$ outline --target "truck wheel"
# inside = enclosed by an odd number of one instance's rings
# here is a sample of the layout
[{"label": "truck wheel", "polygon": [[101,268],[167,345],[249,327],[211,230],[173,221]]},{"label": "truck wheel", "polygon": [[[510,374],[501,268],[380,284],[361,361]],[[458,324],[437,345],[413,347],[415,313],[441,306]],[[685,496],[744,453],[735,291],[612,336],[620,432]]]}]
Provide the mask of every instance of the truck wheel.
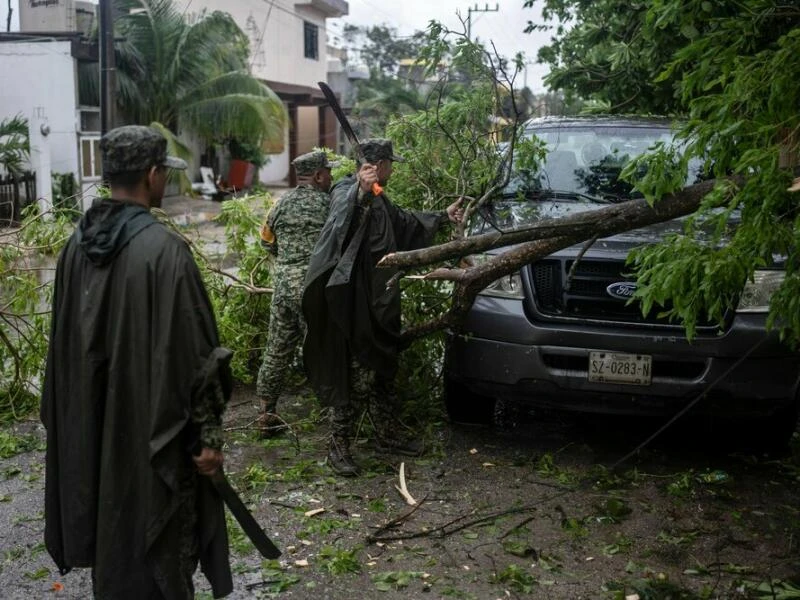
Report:
[{"label": "truck wheel", "polygon": [[445,406],[452,422],[475,424],[492,424],[495,403],[495,399],[472,392],[468,387],[445,376],[444,383],[444,394]]},{"label": "truck wheel", "polygon": [[760,428],[758,441],[760,447],[768,452],[782,453],[787,449],[798,426],[798,409],[796,405],[791,405],[777,411],[775,414],[767,418]]}]

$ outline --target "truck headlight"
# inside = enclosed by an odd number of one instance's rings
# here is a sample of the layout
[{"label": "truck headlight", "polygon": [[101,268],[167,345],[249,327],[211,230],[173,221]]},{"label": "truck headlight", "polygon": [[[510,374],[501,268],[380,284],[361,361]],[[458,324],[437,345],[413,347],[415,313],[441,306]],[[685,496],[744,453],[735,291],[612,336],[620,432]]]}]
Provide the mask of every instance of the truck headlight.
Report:
[{"label": "truck headlight", "polygon": [[779,270],[755,270],[752,281],[748,280],[745,285],[741,295],[737,309],[737,312],[750,313],[765,313],[769,311],[769,306],[771,297],[776,290],[781,286],[785,278],[785,271]]},{"label": "truck headlight", "polygon": [[[522,287],[522,281],[519,272],[515,272],[509,275],[506,275],[495,281],[482,290],[478,295],[515,299],[523,299],[524,295]],[[474,255],[470,257],[474,262],[479,264],[492,258],[492,255]]]}]

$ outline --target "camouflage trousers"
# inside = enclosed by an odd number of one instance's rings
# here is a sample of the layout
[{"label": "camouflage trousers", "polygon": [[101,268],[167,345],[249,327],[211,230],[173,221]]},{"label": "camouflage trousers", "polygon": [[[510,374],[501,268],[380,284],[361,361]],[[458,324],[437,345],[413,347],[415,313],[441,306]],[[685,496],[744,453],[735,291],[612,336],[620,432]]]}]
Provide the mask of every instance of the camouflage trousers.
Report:
[{"label": "camouflage trousers", "polygon": [[401,407],[396,391],[396,383],[394,377],[385,377],[362,365],[353,359],[349,368],[350,397],[349,405],[330,407],[330,421],[331,429],[334,435],[349,437],[354,434],[353,427],[358,414],[366,409],[375,428],[379,432],[394,428],[399,422]]},{"label": "camouflage trousers", "polygon": [[288,277],[276,278],[275,291],[272,299],[267,342],[257,380],[257,394],[260,398],[265,399],[273,406],[267,410],[272,411],[282,391],[296,352],[301,345],[306,333],[306,326],[302,313],[302,279],[298,273],[290,273]]}]

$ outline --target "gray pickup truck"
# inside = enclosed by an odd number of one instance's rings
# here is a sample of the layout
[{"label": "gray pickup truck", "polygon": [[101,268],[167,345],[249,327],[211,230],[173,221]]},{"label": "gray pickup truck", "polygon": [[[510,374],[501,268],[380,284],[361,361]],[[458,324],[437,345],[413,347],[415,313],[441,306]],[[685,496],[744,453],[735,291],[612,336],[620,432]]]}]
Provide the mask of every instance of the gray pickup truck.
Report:
[{"label": "gray pickup truck", "polygon": [[[797,421],[800,356],[782,344],[776,334],[765,330],[770,293],[782,282],[782,270],[757,271],[753,282],[746,283],[737,306],[731,306],[722,329],[715,323],[700,324],[695,338],[688,342],[682,326],[660,319],[657,309],[643,315],[639,304],[628,302],[637,285],[626,272],[625,261],[631,248],[656,241],[666,232],[681,229],[681,223],[673,221],[596,241],[574,265],[583,245],[554,253],[487,287],[477,298],[460,333],[449,336],[445,358],[445,401],[452,420],[477,422],[489,420],[496,399],[526,403],[531,406],[594,413],[671,416],[702,395],[693,412],[730,417],[758,418],[776,440],[788,440]],[[673,136],[669,120],[589,117],[535,119],[526,128],[546,143],[548,152],[533,188],[517,176],[489,209],[490,216],[471,225],[475,234],[493,227],[512,228],[630,198],[631,187],[617,179],[621,166],[659,141],[671,143]]]}]

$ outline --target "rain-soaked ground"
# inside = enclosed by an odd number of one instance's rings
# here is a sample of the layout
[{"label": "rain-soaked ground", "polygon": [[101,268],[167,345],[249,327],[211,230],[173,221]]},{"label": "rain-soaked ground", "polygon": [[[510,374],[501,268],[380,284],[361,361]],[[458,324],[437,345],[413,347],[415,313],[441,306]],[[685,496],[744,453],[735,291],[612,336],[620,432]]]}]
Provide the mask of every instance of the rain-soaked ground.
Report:
[{"label": "rain-soaked ground", "polygon": [[[334,476],[324,462],[326,426],[312,394],[299,382],[279,404],[294,433],[266,441],[257,440],[252,431],[255,398],[250,387],[238,387],[227,412],[226,470],[261,524],[284,553],[279,561],[263,561],[231,520],[231,554],[236,590],[231,598],[517,598],[790,598],[787,580],[800,574],[798,465],[791,453],[767,457],[718,422],[680,423],[613,472],[608,469],[660,424],[636,419],[584,419],[552,412],[526,416],[512,429],[453,425],[443,421],[419,430],[429,449],[418,459],[377,452],[368,436],[368,423],[354,450],[365,474],[355,480]],[[90,598],[90,575],[82,569],[60,577],[43,546],[43,431],[34,419],[2,432],[5,448],[16,438],[20,452],[0,461],[0,595],[4,598]],[[399,493],[401,465],[413,507]],[[198,598],[209,598],[207,584],[197,575]]]}]

